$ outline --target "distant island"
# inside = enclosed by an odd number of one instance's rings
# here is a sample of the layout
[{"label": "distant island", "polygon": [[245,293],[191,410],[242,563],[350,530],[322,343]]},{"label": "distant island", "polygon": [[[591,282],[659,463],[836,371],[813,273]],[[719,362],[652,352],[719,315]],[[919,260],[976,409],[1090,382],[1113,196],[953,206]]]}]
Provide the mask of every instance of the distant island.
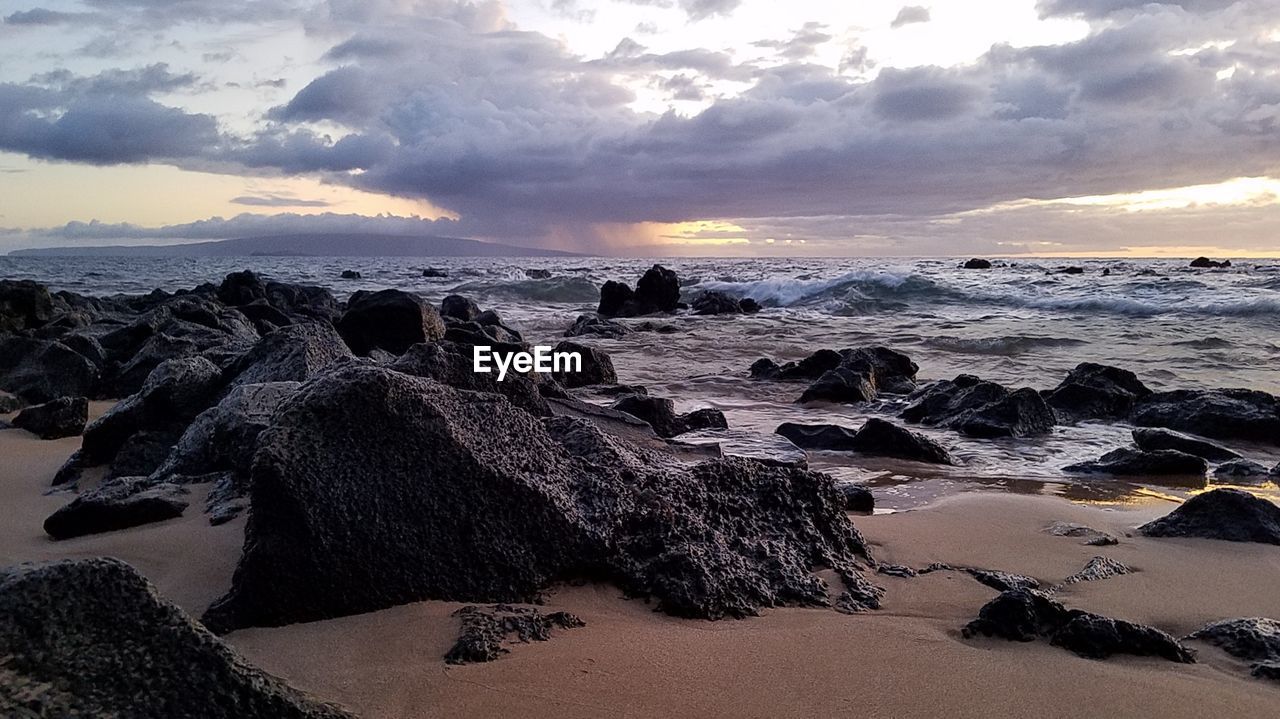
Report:
[{"label": "distant island", "polygon": [[438,236],[413,236],[358,233],[337,234],[294,234],[252,237],[181,244],[157,245],[68,246],[17,250],[10,252],[10,256],[169,257],[230,257],[263,256],[330,257],[542,257],[581,256],[576,253]]}]

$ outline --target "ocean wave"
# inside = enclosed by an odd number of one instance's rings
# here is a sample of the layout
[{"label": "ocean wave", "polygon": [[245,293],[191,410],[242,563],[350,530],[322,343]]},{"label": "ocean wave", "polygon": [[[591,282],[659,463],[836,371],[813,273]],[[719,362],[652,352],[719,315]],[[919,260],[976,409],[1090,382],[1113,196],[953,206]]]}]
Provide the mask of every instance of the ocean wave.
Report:
[{"label": "ocean wave", "polygon": [[909,271],[873,270],[857,270],[829,279],[803,279],[776,277],[747,282],[715,281],[703,282],[690,290],[719,291],[738,298],[749,297],[764,305],[778,307],[788,307],[834,300],[852,300],[885,299],[910,296],[925,297],[951,293],[934,281]]},{"label": "ocean wave", "polygon": [[965,338],[943,335],[925,339],[921,344],[931,348],[954,353],[1007,356],[1017,355],[1045,348],[1057,348],[1084,345],[1089,343],[1079,339],[1014,335],[979,338]]},{"label": "ocean wave", "polygon": [[579,277],[554,277],[549,279],[537,280],[526,279],[520,280],[484,280],[464,283],[455,287],[452,292],[467,295],[474,295],[549,303],[595,303],[599,298],[599,287],[589,280]]},{"label": "ocean wave", "polygon": [[1171,344],[1177,346],[1185,346],[1197,349],[1204,349],[1208,350],[1219,349],[1226,349],[1234,346],[1232,343],[1224,339],[1216,337],[1208,337],[1202,339],[1179,341],[1172,342]]}]

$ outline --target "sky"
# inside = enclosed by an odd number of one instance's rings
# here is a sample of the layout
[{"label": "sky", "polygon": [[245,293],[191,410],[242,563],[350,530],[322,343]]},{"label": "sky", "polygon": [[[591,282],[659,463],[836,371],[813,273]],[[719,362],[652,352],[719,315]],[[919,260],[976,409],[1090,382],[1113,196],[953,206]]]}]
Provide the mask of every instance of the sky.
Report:
[{"label": "sky", "polygon": [[949,0],[837,2],[808,0],[0,0],[0,251],[50,245],[153,244],[284,233],[375,232],[447,235],[604,254],[906,256],[1280,256],[1280,3],[1275,0]]}]

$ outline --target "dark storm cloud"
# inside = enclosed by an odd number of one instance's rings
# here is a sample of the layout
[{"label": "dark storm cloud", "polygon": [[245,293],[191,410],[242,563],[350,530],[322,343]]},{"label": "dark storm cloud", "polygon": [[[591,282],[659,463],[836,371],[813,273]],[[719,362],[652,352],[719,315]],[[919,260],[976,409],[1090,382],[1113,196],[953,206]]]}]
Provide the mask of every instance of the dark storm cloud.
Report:
[{"label": "dark storm cloud", "polygon": [[890,24],[891,28],[896,29],[910,24],[925,23],[931,21],[931,15],[930,11],[927,7],[919,6],[905,6],[900,9],[898,13]]},{"label": "dark storm cloud", "polygon": [[307,233],[365,233],[446,235],[456,230],[456,224],[449,220],[428,220],[410,217],[369,217],[360,215],[327,213],[308,215],[290,213],[263,215],[245,213],[226,219],[219,217],[188,223],[154,227],[143,227],[129,223],[71,222],[59,227],[38,230],[33,233],[42,238],[76,242],[163,240],[211,240],[244,237]]},{"label": "dark storm cloud", "polygon": [[91,13],[74,13],[58,11],[38,7],[27,10],[14,12],[4,17],[4,24],[19,26],[45,26],[78,24],[97,21],[100,17]]},{"label": "dark storm cloud", "polygon": [[[569,236],[590,243],[594,225],[724,218],[770,231],[791,221],[793,229],[832,237],[859,223],[907,236],[949,216],[1024,198],[1049,199],[1211,183],[1238,176],[1280,175],[1280,46],[1264,32],[1280,23],[1280,7],[1267,0],[1242,0],[1220,13],[1208,4],[1052,3],[1051,12],[1112,13],[1079,41],[1052,47],[995,47],[975,62],[952,68],[885,69],[870,79],[809,62],[808,52],[827,32],[816,25],[777,41],[779,50],[798,48],[782,62],[741,62],[731,53],[701,48],[657,53],[628,38],[601,58],[580,58],[553,37],[512,29],[496,3],[391,0],[353,1],[310,5],[305,14],[310,30],[332,40],[326,67],[250,132],[220,132],[212,118],[161,106],[149,95],[188,89],[166,71],[0,85],[0,147],[39,156],[99,163],[153,160],[227,172],[308,173],[373,192],[428,200],[463,217],[453,231],[548,244]],[[748,88],[716,99],[695,115],[636,113],[629,105],[640,88],[691,101],[726,79]],[[862,73],[870,68],[865,52],[847,66]],[[163,4],[115,1],[145,13]]]}]

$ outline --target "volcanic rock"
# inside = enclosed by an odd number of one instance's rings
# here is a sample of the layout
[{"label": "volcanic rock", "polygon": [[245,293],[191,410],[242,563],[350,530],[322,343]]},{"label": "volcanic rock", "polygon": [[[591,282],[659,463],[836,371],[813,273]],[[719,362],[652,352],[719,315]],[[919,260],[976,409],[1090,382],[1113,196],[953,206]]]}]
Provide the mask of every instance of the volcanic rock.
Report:
[{"label": "volcanic rock", "polygon": [[1280,545],[1280,508],[1271,502],[1241,490],[1221,488],[1194,496],[1169,514],[1137,528],[1140,533],[1152,537],[1194,537],[1243,542],[1254,542]]},{"label": "volcanic rock", "polygon": [[0,336],[0,389],[12,393],[28,403],[44,403],[66,396],[95,396],[100,376],[99,368],[79,353],[58,342],[17,336]]},{"label": "volcanic rock", "polygon": [[858,432],[851,438],[850,449],[866,455],[891,457],[929,463],[952,465],[956,463],[948,451],[938,443],[922,434],[905,429],[885,420],[870,417]]},{"label": "volcanic rock", "polygon": [[1176,450],[1212,461],[1224,461],[1241,458],[1239,454],[1218,444],[1168,430],[1151,428],[1135,428],[1132,432],[1133,441],[1141,449],[1146,451],[1165,450]]},{"label": "volcanic rock", "polygon": [[1145,427],[1159,427],[1221,440],[1244,440],[1280,445],[1280,401],[1275,396],[1262,392],[1243,389],[1224,389],[1220,390],[1179,390],[1153,394],[1137,402],[1130,417],[1132,424]]},{"label": "volcanic rock", "polygon": [[582,620],[573,614],[561,611],[544,614],[533,608],[498,604],[490,607],[465,606],[452,614],[461,619],[461,632],[455,644],[444,657],[447,664],[461,664],[493,661],[510,651],[505,645],[510,644],[512,635],[518,642],[547,641],[550,637],[553,628],[570,629],[587,626]]},{"label": "volcanic rock", "polygon": [[853,451],[855,431],[844,427],[828,424],[802,424],[789,422],[779,425],[774,432],[784,437],[803,449],[809,449],[839,451]]},{"label": "volcanic rock", "polygon": [[1126,418],[1137,400],[1152,394],[1132,372],[1109,366],[1086,362],[1080,364],[1071,371],[1059,386],[1046,394],[1045,400],[1057,412],[1059,417],[1072,421],[1093,420],[1117,420]]},{"label": "volcanic rock", "polygon": [[972,258],[963,263],[962,268],[965,269],[989,269],[992,267],[992,263],[988,260],[979,258]]},{"label": "volcanic rock", "polygon": [[1276,680],[1280,678],[1280,629],[1280,621],[1266,618],[1239,618],[1210,623],[1186,638],[1208,642],[1222,649],[1232,656],[1251,663],[1254,677]]},{"label": "volcanic rock", "polygon": [[210,719],[338,719],[351,716],[336,708],[312,700],[252,666],[171,603],[161,598],[151,584],[131,567],[115,559],[93,558],[18,565],[0,571],[0,655],[6,658],[0,670],[0,714],[16,717],[200,717]]},{"label": "volcanic rock", "polygon": [[611,359],[607,353],[592,346],[566,340],[558,343],[553,349],[553,353],[577,353],[581,359],[581,370],[574,372],[553,372],[552,377],[567,389],[592,385],[613,384],[617,383],[617,376]]},{"label": "volcanic rock", "polygon": [[612,408],[632,415],[650,424],[660,437],[673,437],[686,432],[702,429],[727,428],[727,423],[722,413],[714,409],[702,409],[683,415],[677,415],[674,410],[674,403],[671,399],[654,397],[643,395],[622,396],[612,404]]},{"label": "volcanic rock", "polygon": [[1091,474],[1107,474],[1121,476],[1192,476],[1203,477],[1209,468],[1205,459],[1176,450],[1163,450],[1145,451],[1125,447],[1113,450],[1105,454],[1097,460],[1073,464],[1063,468],[1068,472]]},{"label": "volcanic rock", "polygon": [[83,397],[63,397],[44,404],[28,407],[20,412],[12,421],[13,426],[33,433],[45,440],[76,436],[83,432],[87,423],[88,409],[88,400]]},{"label": "volcanic rock", "polygon": [[108,481],[99,487],[86,491],[48,517],[43,524],[45,532],[57,540],[127,528],[174,518],[182,515],[188,505],[183,497],[187,490],[172,484],[148,486],[143,477],[131,477]]},{"label": "volcanic rock", "polygon": [[402,354],[414,345],[443,338],[445,328],[438,312],[418,296],[401,290],[388,289],[353,297],[337,326],[338,332],[356,355],[367,356],[375,349],[382,349],[397,355]]}]

